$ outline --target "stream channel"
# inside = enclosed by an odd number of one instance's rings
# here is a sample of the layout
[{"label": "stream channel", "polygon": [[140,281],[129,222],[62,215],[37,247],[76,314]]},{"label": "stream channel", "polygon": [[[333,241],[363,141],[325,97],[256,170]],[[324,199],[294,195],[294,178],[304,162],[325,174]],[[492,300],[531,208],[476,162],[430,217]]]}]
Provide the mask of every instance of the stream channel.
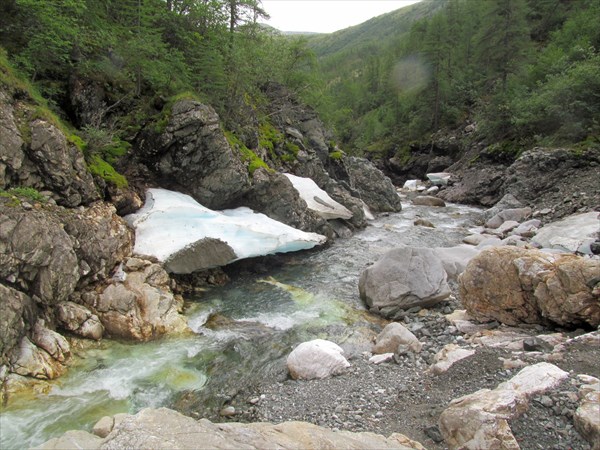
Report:
[{"label": "stream channel", "polygon": [[[288,255],[281,266],[270,269],[268,274],[239,273],[226,286],[211,289],[195,298],[186,299],[186,316],[194,335],[170,338],[147,343],[133,343],[104,340],[84,350],[75,350],[77,356],[66,375],[50,383],[43,393],[21,394],[0,411],[0,449],[33,447],[72,429],[90,429],[103,416],[121,413],[134,413],[145,407],[167,406],[199,418],[208,407],[213,411],[228,402],[240,389],[266,382],[273,382],[286,377],[285,358],[299,342],[319,338],[330,339],[343,347],[346,355],[369,350],[371,337],[381,326],[374,317],[367,313],[358,293],[358,280],[363,269],[377,260],[387,251],[397,246],[446,247],[458,245],[474,226],[480,210],[450,203],[445,209],[406,205],[401,213],[381,215],[351,237],[337,240],[325,249]],[[412,225],[416,218],[428,219],[436,228]],[[213,315],[213,324],[209,329],[205,321]]]}]

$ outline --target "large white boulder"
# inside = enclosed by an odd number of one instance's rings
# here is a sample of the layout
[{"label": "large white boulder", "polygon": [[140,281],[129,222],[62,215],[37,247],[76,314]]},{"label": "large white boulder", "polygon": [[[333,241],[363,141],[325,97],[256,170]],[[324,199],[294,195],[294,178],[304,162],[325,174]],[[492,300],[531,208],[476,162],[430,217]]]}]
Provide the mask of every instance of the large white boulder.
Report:
[{"label": "large white boulder", "polygon": [[325,219],[349,219],[353,216],[352,212],[342,205],[334,200],[311,179],[297,176],[287,173],[286,172],[285,176],[290,180],[302,199],[307,203],[308,208],[314,211]]},{"label": "large white boulder", "polygon": [[240,208],[222,211],[213,211],[201,205],[188,195],[162,189],[148,189],[145,206],[125,219],[136,229],[135,254],[153,256],[165,263],[165,268],[174,273],[190,273],[195,271],[227,264],[235,260],[277,253],[282,253],[308,249],[325,242],[327,237],[314,233],[307,233],[271,219],[263,214],[254,213],[250,208]]},{"label": "large white boulder", "polygon": [[305,380],[326,378],[333,375],[337,375],[343,373],[350,365],[343,355],[343,349],[336,344],[330,341],[319,339],[314,340],[302,343],[295,348],[288,356],[287,361],[287,366],[292,378]]}]

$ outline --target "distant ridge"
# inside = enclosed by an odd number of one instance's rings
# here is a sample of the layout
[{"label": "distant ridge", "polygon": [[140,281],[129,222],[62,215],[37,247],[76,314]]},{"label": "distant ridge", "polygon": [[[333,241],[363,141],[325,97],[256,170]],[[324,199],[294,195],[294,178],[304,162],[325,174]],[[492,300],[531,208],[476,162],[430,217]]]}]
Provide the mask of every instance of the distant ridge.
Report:
[{"label": "distant ridge", "polygon": [[446,5],[447,0],[422,0],[422,1],[373,18],[361,24],[327,34],[319,34],[309,39],[309,45],[321,59],[334,54],[338,55],[351,50],[353,54],[359,53],[364,49],[372,47],[382,50],[410,30],[411,25],[416,21],[432,15]]}]

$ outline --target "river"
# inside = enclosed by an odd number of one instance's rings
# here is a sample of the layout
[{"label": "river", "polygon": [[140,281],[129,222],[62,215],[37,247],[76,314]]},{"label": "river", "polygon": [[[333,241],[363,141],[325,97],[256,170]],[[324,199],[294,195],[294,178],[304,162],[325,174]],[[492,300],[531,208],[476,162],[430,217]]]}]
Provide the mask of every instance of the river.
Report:
[{"label": "river", "polygon": [[[361,351],[369,347],[365,334],[371,323],[358,294],[358,281],[361,271],[388,250],[400,245],[443,247],[457,245],[473,226],[480,209],[450,204],[445,209],[404,205],[403,212],[380,216],[350,238],[338,240],[323,250],[290,255],[280,267],[272,268],[266,275],[240,274],[225,286],[211,289],[195,298],[186,299],[186,315],[195,335],[169,338],[149,343],[130,343],[105,340],[79,353],[66,375],[49,383],[44,392],[23,394],[11,401],[0,413],[0,448],[9,449],[35,446],[70,429],[90,429],[102,416],[135,412],[144,407],[169,406],[201,417],[203,408],[217,406],[236,394],[240,386],[285,376],[285,358],[294,346],[303,341],[318,338],[330,339],[340,344],[348,351]],[[415,218],[430,220],[436,228],[413,226]],[[211,326],[206,325],[207,317],[217,315]]]}]

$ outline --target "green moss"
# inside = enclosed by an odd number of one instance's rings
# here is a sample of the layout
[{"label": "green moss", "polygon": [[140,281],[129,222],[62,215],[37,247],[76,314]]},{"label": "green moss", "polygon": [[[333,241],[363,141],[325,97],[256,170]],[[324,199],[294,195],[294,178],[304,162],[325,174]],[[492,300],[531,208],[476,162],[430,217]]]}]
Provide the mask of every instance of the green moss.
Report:
[{"label": "green moss", "polygon": [[335,150],[335,151],[329,153],[329,158],[333,160],[341,160],[344,155],[344,153],[343,152],[339,150]]},{"label": "green moss", "polygon": [[67,136],[66,134],[67,140],[68,142],[76,146],[79,150],[83,152],[86,150],[87,146],[85,142],[82,138],[75,134],[68,134]]},{"label": "green moss", "polygon": [[259,146],[267,150],[269,154],[273,159],[277,159],[278,156],[276,152],[276,148],[281,145],[284,141],[284,137],[282,133],[277,130],[271,123],[267,121],[263,121],[259,127]]},{"label": "green moss", "polygon": [[247,165],[248,171],[251,177],[256,169],[262,167],[272,172],[272,170],[258,155],[248,148],[242,143],[240,139],[231,132],[225,131],[224,133],[231,147],[238,150],[240,152],[242,159]]},{"label": "green moss", "polygon": [[0,189],[0,196],[9,198],[13,197],[24,198],[31,201],[44,203],[48,200],[40,193],[35,188],[27,187],[17,187],[6,190]]},{"label": "green moss", "polygon": [[127,179],[116,171],[112,165],[107,162],[98,155],[92,155],[89,157],[88,168],[93,175],[100,177],[106,181],[120,188],[128,187]]}]

